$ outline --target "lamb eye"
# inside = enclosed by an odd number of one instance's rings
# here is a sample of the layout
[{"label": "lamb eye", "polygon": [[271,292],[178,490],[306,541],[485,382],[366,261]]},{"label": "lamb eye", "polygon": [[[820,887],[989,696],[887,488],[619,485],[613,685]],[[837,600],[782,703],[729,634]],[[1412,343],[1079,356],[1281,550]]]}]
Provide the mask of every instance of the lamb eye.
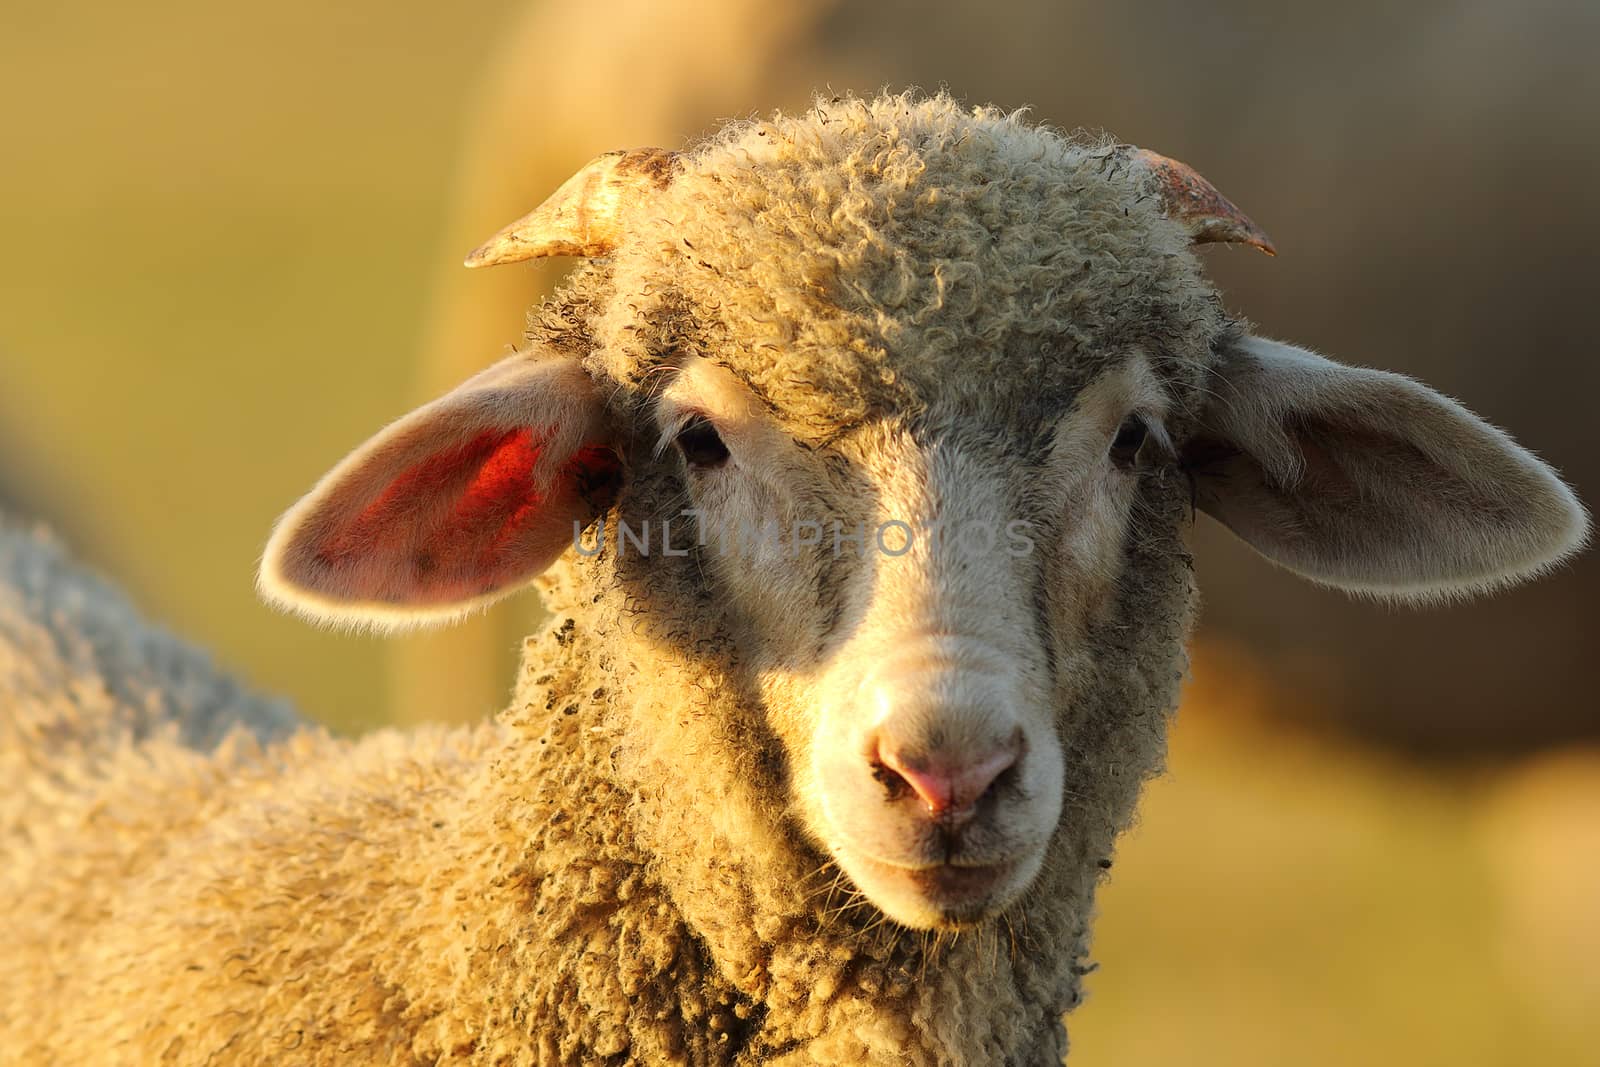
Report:
[{"label": "lamb eye", "polygon": [[1148,436],[1148,426],[1139,415],[1130,415],[1120,426],[1111,444],[1109,453],[1113,464],[1128,470],[1137,464],[1140,452],[1144,445]]},{"label": "lamb eye", "polygon": [[710,421],[702,416],[694,416],[680,429],[673,443],[690,466],[699,469],[709,469],[721,466],[729,457],[729,450]]}]

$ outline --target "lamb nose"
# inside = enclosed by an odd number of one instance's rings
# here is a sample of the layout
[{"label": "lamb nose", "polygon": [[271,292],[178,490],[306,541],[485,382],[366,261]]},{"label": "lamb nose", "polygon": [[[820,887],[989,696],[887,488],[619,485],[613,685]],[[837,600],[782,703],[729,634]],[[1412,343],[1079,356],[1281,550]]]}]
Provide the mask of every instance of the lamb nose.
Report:
[{"label": "lamb nose", "polygon": [[972,815],[979,801],[989,793],[999,777],[1016,764],[1021,752],[1021,742],[1015,740],[981,755],[938,753],[927,756],[907,755],[886,740],[880,740],[877,749],[874,774],[889,790],[892,799],[902,787],[909,788],[923,803],[930,815],[963,817]]}]

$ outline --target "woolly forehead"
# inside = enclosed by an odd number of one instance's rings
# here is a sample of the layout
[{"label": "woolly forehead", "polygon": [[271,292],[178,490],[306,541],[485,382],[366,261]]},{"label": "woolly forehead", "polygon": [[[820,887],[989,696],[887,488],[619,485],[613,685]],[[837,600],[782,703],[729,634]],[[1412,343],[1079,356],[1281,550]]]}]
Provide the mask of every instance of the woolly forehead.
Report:
[{"label": "woolly forehead", "polygon": [[614,261],[616,291],[644,296],[618,303],[603,326],[608,376],[622,383],[645,381],[651,368],[689,354],[703,355],[737,373],[799,437],[826,438],[877,417],[942,409],[1031,421],[1064,409],[1083,385],[1113,363],[1141,352],[1164,381],[1177,407],[1186,407],[1224,318],[1213,290],[1201,276],[1184,231],[1158,213],[1157,201],[1117,156],[988,113],[905,113],[898,125],[857,106],[822,122],[816,116],[747,126],[698,152],[652,210],[636,216],[636,233]]}]

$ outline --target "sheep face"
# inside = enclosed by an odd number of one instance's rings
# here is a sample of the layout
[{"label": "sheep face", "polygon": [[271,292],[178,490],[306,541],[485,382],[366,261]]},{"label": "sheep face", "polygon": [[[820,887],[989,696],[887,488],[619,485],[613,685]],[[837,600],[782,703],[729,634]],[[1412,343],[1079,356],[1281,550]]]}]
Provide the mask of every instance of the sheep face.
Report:
[{"label": "sheep face", "polygon": [[[909,927],[949,926],[980,920],[1005,907],[1033,882],[1057,830],[1072,835],[1083,812],[1129,799],[1102,797],[1082,761],[1117,758],[1116,752],[1087,751],[1074,719],[1126,700],[1126,689],[1170,691],[1191,596],[1176,528],[1184,487],[1163,423],[1170,399],[1146,358],[1113,360],[1082,387],[1064,372],[1041,384],[1060,393],[1045,405],[1018,405],[1002,390],[985,405],[968,396],[925,396],[912,416],[896,410],[818,442],[803,440],[728,367],[694,355],[671,366],[651,407],[658,446],[682,487],[684,534],[723,604],[788,765],[797,811],[811,836],[880,910]],[[1131,527],[1137,521],[1143,543],[1165,545],[1161,583],[1123,580]],[[1076,815],[1062,820],[1065,793],[1077,797]],[[1140,615],[1167,620],[1125,633]],[[1130,748],[1149,758],[1149,740]],[[1072,781],[1063,788],[1073,743]]]},{"label": "sheep face", "polygon": [[[1085,901],[1144,778],[1159,766],[1194,600],[1183,531],[1198,505],[1276,562],[1324,584],[1403,599],[1454,596],[1537,573],[1580,545],[1587,530],[1583,510],[1551,470],[1456,404],[1405,378],[1340,365],[1249,333],[1224,315],[1189,246],[1192,237],[1266,242],[1202,180],[1116,146],[1080,145],[991,112],[892,97],[822,104],[807,116],[739,127],[684,157],[633,153],[581,174],[558,199],[475,254],[483,262],[554,253],[598,255],[533,322],[525,349],[387,429],[339,466],[279,523],[263,560],[263,592],[315,618],[391,627],[451,617],[522,585],[566,553],[590,605],[619,587],[640,622],[610,658],[649,662],[665,641],[684,655],[716,655],[741,692],[743,755],[777,772],[773,836],[827,856],[882,913],[912,928],[980,923],[1043,894]],[[605,516],[604,547],[571,553],[574,532]]]}]

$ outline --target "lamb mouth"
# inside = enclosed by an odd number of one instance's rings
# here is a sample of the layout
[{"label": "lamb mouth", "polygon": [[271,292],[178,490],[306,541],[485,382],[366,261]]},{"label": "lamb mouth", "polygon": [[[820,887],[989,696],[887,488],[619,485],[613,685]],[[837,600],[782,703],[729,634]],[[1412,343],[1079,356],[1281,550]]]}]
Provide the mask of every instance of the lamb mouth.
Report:
[{"label": "lamb mouth", "polygon": [[1005,863],[986,866],[960,866],[947,863],[935,866],[906,871],[906,879],[931,900],[940,903],[957,904],[978,899],[987,899],[1010,872],[1011,866]]},{"label": "lamb mouth", "polygon": [[932,924],[935,928],[954,929],[973,926],[990,917],[1010,896],[1005,892],[1017,867],[1011,863],[1001,863],[985,866],[962,866],[947,863],[918,869],[902,870],[901,876],[907,886],[919,895],[925,903],[937,913],[937,920]]},{"label": "lamb mouth", "polygon": [[[858,853],[847,866],[856,868],[855,882],[882,910],[904,925],[932,929],[955,929],[973,926],[991,917],[1011,900],[1021,865],[1014,859],[986,865],[969,865],[944,862],[917,867],[894,864]],[[916,913],[916,921],[909,921],[910,913]]]}]

